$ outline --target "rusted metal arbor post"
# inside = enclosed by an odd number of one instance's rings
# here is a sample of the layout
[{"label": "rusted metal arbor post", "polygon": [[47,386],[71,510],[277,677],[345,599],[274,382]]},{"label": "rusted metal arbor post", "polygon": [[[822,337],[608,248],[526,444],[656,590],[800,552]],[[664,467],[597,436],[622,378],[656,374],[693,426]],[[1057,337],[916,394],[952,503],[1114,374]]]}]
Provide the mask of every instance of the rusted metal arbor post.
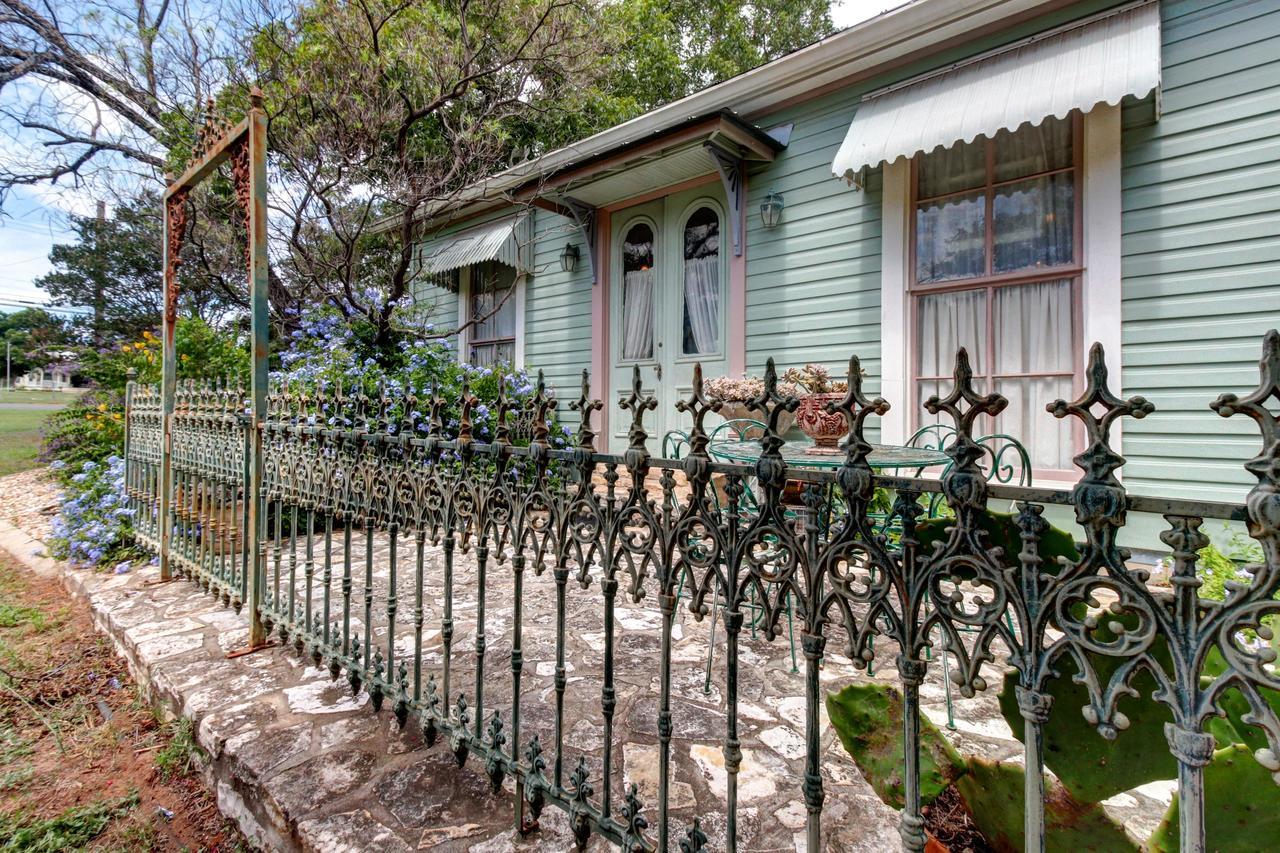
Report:
[{"label": "rusted metal arbor post", "polygon": [[244,119],[233,127],[214,117],[212,100],[193,156],[184,173],[165,190],[164,293],[161,399],[163,416],[163,452],[160,476],[160,580],[168,580],[172,577],[173,494],[172,446],[176,385],[176,327],[179,286],[177,277],[186,224],[186,201],[190,192],[225,162],[230,162],[236,198],[245,218],[248,282],[251,310],[252,363],[246,493],[248,550],[252,564],[248,584],[250,627],[249,648],[265,643],[265,632],[260,615],[264,556],[261,552],[262,527],[260,494],[263,474],[261,425],[266,413],[268,337],[268,265],[266,235],[266,116],[262,106],[262,92],[255,87],[250,97],[250,107]]}]

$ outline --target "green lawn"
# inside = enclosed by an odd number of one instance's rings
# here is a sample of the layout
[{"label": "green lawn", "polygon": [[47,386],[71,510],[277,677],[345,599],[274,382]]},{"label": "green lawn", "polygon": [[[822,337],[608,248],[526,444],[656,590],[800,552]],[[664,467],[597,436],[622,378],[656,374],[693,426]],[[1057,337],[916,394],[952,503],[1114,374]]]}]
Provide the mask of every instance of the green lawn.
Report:
[{"label": "green lawn", "polygon": [[84,389],[75,389],[69,392],[37,390],[25,390],[21,389],[10,391],[0,390],[0,403],[34,403],[56,405],[65,405],[78,398]]},{"label": "green lawn", "polygon": [[[36,467],[36,458],[40,445],[40,430],[46,418],[52,413],[48,408],[0,408],[0,476],[6,475]],[[2,401],[8,398],[0,397]]]}]

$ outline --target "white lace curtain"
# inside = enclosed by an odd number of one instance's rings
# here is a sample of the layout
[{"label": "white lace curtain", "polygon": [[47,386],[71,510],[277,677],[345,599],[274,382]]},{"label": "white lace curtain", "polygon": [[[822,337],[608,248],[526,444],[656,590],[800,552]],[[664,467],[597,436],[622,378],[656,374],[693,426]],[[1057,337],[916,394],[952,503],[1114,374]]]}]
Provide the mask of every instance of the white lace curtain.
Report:
[{"label": "white lace curtain", "polygon": [[692,339],[693,349],[689,348],[690,341],[686,340],[685,355],[714,353],[718,351],[719,313],[720,292],[718,255],[712,255],[685,261],[685,285],[684,306],[686,327]]},{"label": "white lace curtain", "polygon": [[[1069,280],[996,288],[990,316],[993,329],[987,330],[987,290],[981,289],[923,296],[918,299],[919,377],[951,377],[957,348],[967,347],[980,390],[996,390],[1010,400],[1007,409],[994,421],[979,425],[976,431],[1009,434],[1024,445],[1036,469],[1069,469],[1074,452],[1069,421],[1053,418],[1044,407],[1058,398],[1073,398],[1072,376],[1043,374],[1071,374],[1073,363],[1072,292]],[[935,394],[946,395],[954,384],[950,378],[938,380],[923,378],[918,382],[920,402]],[[989,334],[994,336],[994,365],[987,366]],[[931,423],[940,419],[922,412],[922,423]]]},{"label": "white lace curtain", "polygon": [[624,276],[624,292],[623,296],[624,324],[622,355],[627,360],[647,359],[653,356],[653,272],[651,268],[626,272]]}]

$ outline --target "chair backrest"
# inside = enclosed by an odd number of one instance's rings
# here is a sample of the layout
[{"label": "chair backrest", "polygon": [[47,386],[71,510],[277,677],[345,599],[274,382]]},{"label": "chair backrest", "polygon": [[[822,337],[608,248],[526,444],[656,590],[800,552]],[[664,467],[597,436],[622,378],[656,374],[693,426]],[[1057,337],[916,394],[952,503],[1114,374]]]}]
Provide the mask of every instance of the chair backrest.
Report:
[{"label": "chair backrest", "polygon": [[735,441],[758,440],[762,438],[767,428],[765,423],[757,420],[746,418],[733,418],[715,426],[709,434],[709,441],[713,443],[717,441]]},{"label": "chair backrest", "polygon": [[978,463],[986,472],[988,481],[1006,485],[1032,486],[1032,467],[1028,452],[1022,444],[1012,437],[1004,434],[993,434],[977,438],[976,443],[984,450],[984,456]]},{"label": "chair backrest", "polygon": [[671,430],[663,435],[661,450],[661,457],[666,459],[679,460],[683,458],[690,446],[691,442],[688,434],[679,430]]},{"label": "chair backrest", "polygon": [[954,427],[943,423],[936,423],[921,427],[907,440],[906,445],[914,448],[943,451],[950,442],[956,432]]}]

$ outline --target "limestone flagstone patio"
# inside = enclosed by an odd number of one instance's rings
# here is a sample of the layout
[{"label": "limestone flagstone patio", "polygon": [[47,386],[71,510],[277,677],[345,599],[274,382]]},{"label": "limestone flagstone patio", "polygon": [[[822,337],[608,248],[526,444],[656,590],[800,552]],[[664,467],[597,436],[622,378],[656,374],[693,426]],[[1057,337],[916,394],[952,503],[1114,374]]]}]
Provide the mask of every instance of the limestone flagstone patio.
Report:
[{"label": "limestone flagstone patio", "polygon": [[[366,693],[353,696],[344,674],[335,681],[305,655],[278,645],[246,656],[226,657],[247,643],[247,621],[184,580],[160,584],[154,566],[114,576],[75,569],[33,555],[41,543],[7,522],[0,522],[0,546],[44,570],[62,572],[69,589],[88,600],[98,625],[112,637],[153,700],[194,719],[220,806],[251,838],[272,850],[564,851],[572,846],[567,820],[554,806],[544,809],[540,831],[518,841],[512,834],[512,788],[493,794],[477,760],[458,768],[446,743],[427,747],[415,723],[400,729],[388,703],[375,715]],[[800,794],[804,754],[802,677],[793,673],[784,619],[784,635],[771,643],[744,630],[740,651],[740,849],[754,851],[802,850],[804,810]],[[703,690],[711,618],[696,621],[682,602],[674,632],[671,819],[681,828],[698,815],[714,850],[723,846],[726,778],[721,747],[725,729],[722,629],[717,631],[710,691]],[[638,603],[618,596],[613,786],[615,810],[625,785],[637,784],[651,824],[656,820],[659,613],[652,592]],[[566,773],[583,755],[599,796],[603,746],[600,665],[603,647],[602,598],[597,578],[586,588],[569,586],[565,757]],[[824,838],[828,850],[876,851],[898,849],[897,813],[879,800],[838,742],[823,713]],[[554,720],[554,580],[525,573],[522,740],[539,733],[550,763]],[[511,567],[490,563],[487,586],[485,707],[510,716]],[[963,751],[1019,762],[1022,749],[999,715],[994,688],[967,701],[956,696],[954,740]],[[474,707],[475,561],[460,551],[455,559],[452,693],[464,690]],[[439,673],[443,655],[439,627],[443,598],[443,553],[428,545],[424,575],[423,674]],[[399,556],[396,655],[412,655],[413,550],[402,541]],[[387,542],[378,534],[374,543],[372,636],[386,643]],[[1125,820],[1154,825],[1167,802],[1167,790],[1108,802]],[[941,667],[935,662],[921,691],[926,712],[940,727],[947,720]],[[824,658],[821,680],[827,690],[869,677],[834,651]],[[363,565],[353,567],[352,632],[363,632]],[[873,679],[896,682],[892,646],[877,644]],[[333,615],[341,619],[341,565],[332,576]],[[319,543],[312,606],[322,601]],[[283,595],[288,596],[288,544],[281,556]],[[301,597],[306,585],[300,558],[293,587]],[[987,683],[998,686],[1000,672],[991,667]],[[597,837],[590,849],[610,848]]]}]

